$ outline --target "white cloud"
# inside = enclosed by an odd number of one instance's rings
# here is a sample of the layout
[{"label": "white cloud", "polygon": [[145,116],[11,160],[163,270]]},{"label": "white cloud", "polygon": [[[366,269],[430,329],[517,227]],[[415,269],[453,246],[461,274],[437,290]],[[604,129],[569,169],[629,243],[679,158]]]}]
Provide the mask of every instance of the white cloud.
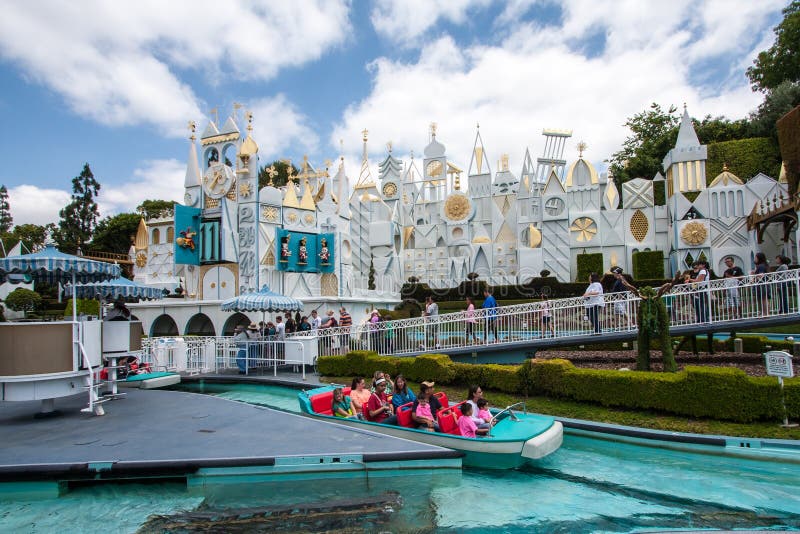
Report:
[{"label": "white cloud", "polygon": [[[768,22],[778,8],[758,3],[706,17],[705,11],[721,9],[713,1],[697,6],[687,0],[668,4],[610,0],[577,0],[564,2],[561,25],[542,26],[535,23],[515,23],[501,44],[462,47],[447,35],[423,47],[417,62],[406,63],[381,57],[372,63],[373,85],[371,95],[345,109],[340,125],[330,136],[331,145],[343,137],[349,161],[359,161],[361,129],[369,128],[373,162],[382,159],[384,151],[375,148],[392,139],[396,156],[413,150],[419,159],[426,142],[429,122],[439,122],[437,139],[448,147],[448,156],[455,164],[468,169],[475,133],[475,122],[479,122],[489,162],[495,170],[502,153],[509,153],[512,172],[519,173],[526,146],[534,159],[543,152],[542,128],[573,129],[574,135],[566,146],[565,156],[569,161],[577,157],[576,143],[582,139],[590,145],[586,157],[599,166],[618,149],[629,132],[621,124],[656,101],[664,107],[686,103],[694,116],[723,115],[733,119],[741,118],[758,105],[761,96],[750,92],[742,67],[732,81],[713,91],[692,85],[692,58],[703,59],[720,54],[751,57],[753,49],[740,49],[743,41],[755,47],[761,33],[771,32]],[[600,32],[605,32],[605,49],[588,55],[576,50],[581,40]],[[696,45],[705,39],[707,51]],[[718,35],[727,27],[726,40]],[[348,167],[351,178],[358,170]]]},{"label": "white cloud", "polygon": [[169,135],[184,135],[186,120],[201,116],[201,103],[190,86],[180,78],[179,69],[195,70],[203,76],[215,78],[230,75],[237,79],[270,79],[286,66],[296,66],[319,58],[325,51],[343,42],[349,34],[348,3],[344,1],[312,0],[270,2],[158,1],[121,2],[96,0],[77,3],[58,3],[18,2],[6,5],[0,21],[0,56],[17,64],[28,77],[60,94],[75,113],[107,125],[153,124]]},{"label": "white cloud", "polygon": [[149,199],[168,200],[182,202],[184,194],[184,179],[186,171],[186,162],[173,159],[164,160],[150,160],[142,162],[142,166],[134,170],[131,177],[119,184],[109,185],[103,185],[97,198],[98,206],[102,217],[127,212],[134,212],[136,207],[143,201]]},{"label": "white cloud", "polygon": [[[408,46],[413,45],[415,40],[419,40],[425,32],[434,27],[442,19],[458,24],[466,22],[468,11],[478,8],[487,6],[492,0],[445,0],[441,1],[423,0],[379,0],[372,9],[370,16],[371,21],[377,33],[394,42]],[[435,32],[437,38],[440,32]]]},{"label": "white cloud", "polygon": [[320,139],[309,123],[308,117],[303,114],[283,95],[279,94],[272,98],[266,98],[248,103],[248,109],[254,113],[254,124],[253,136],[259,146],[259,156],[262,164],[281,158],[290,147],[303,150],[307,153],[312,153],[317,150]]},{"label": "white cloud", "polygon": [[43,225],[59,221],[59,211],[70,202],[70,193],[62,190],[42,188],[34,185],[24,184],[9,188],[9,204],[14,224],[34,224]]}]

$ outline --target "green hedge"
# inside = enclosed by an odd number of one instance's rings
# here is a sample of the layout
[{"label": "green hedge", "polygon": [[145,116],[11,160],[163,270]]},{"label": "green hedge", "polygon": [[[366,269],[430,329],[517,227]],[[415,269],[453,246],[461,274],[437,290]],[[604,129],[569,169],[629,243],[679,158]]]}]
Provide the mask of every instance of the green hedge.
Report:
[{"label": "green hedge", "polygon": [[640,251],[633,254],[632,257],[633,277],[637,279],[664,279],[664,256],[662,251],[657,250],[655,251]]},{"label": "green hedge", "polygon": [[[99,305],[99,301],[92,299],[77,299],[76,307],[78,315],[86,315],[99,316],[100,310]],[[64,318],[68,317],[71,318],[73,313],[72,304],[72,299],[68,299],[66,302],[66,306],[64,310]]]},{"label": "green hedge", "polygon": [[761,172],[777,179],[779,175],[781,163],[781,155],[777,143],[771,138],[749,138],[708,144],[708,157],[706,165],[707,182],[709,183],[723,171],[723,165],[727,165],[729,171],[745,181]]},{"label": "green hedge", "polygon": [[777,121],[776,125],[781,155],[786,168],[786,172],[790,198],[794,198],[795,194],[798,190],[798,182],[800,182],[800,106],[796,106],[793,110],[786,114]]},{"label": "green hedge", "polygon": [[576,282],[579,283],[583,283],[587,281],[591,273],[601,274],[604,272],[603,263],[603,257],[602,253],[585,253],[581,254],[578,254],[576,258],[577,269]]},{"label": "green hedge", "polygon": [[[566,360],[529,360],[518,366],[489,364],[481,365],[454,363],[444,354],[427,354],[412,358],[382,357],[370,351],[354,351],[342,356],[319,357],[318,363],[320,374],[331,376],[363,376],[369,378],[377,369],[393,374],[402,373],[411,381],[433,380],[438,383],[465,386],[476,384],[488,389],[514,394],[544,395],[600,404],[605,406],[658,411],[691,417],[702,417],[739,422],[765,420],[780,421],[783,417],[780,389],[774,377],[749,377],[739,369],[689,366],[677,373],[579,369]],[[784,381],[787,413],[790,419],[800,418],[800,377]]]}]

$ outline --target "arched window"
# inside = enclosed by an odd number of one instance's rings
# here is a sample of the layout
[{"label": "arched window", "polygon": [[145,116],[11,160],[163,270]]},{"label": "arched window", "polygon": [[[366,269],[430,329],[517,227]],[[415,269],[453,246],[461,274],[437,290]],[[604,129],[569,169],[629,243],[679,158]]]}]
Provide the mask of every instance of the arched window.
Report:
[{"label": "arched window", "polygon": [[154,228],[152,232],[152,244],[160,244],[160,231],[158,228]]},{"label": "arched window", "polygon": [[174,228],[172,227],[168,227],[167,230],[167,243],[173,243],[174,241]]}]

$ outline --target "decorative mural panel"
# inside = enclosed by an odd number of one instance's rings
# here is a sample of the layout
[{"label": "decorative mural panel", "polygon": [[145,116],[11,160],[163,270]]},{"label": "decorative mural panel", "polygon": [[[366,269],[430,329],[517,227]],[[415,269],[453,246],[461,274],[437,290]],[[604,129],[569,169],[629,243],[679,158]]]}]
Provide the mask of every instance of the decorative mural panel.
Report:
[{"label": "decorative mural panel", "polygon": [[631,218],[630,223],[630,228],[631,234],[637,242],[642,242],[646,237],[649,230],[649,223],[647,217],[641,210],[637,209]]},{"label": "decorative mural panel", "polygon": [[175,231],[179,236],[175,241],[174,252],[175,264],[200,265],[200,239],[199,235],[200,227],[200,218],[201,210],[198,208],[191,208],[176,204],[174,213],[175,221]]},{"label": "decorative mural panel", "polygon": [[276,246],[275,253],[278,260],[277,267],[278,271],[299,272],[317,272],[330,273],[334,272],[335,255],[334,246],[334,233],[314,234],[288,231],[284,229],[277,229],[276,234]]}]

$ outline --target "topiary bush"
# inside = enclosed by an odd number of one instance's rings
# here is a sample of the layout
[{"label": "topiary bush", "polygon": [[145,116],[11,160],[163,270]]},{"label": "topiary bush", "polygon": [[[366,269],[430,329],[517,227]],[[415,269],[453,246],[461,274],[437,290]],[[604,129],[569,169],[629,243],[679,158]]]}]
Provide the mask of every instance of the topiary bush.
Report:
[{"label": "topiary bush", "polygon": [[602,274],[604,270],[603,267],[603,257],[602,253],[591,253],[589,254],[578,254],[576,259],[577,269],[576,282],[583,282],[587,281],[591,273]]},{"label": "topiary bush", "polygon": [[781,162],[781,155],[778,145],[772,138],[748,138],[708,144],[708,158],[706,164],[708,184],[723,171],[723,166],[727,165],[729,171],[745,181],[751,178],[760,172],[775,178],[779,177]]},{"label": "topiary bush", "polygon": [[[86,315],[99,316],[100,312],[99,301],[91,299],[77,299],[76,308],[78,315]],[[72,317],[73,312],[72,303],[72,299],[67,299],[66,306],[64,312],[64,317]]]},{"label": "topiary bush", "polygon": [[639,280],[646,279],[664,279],[664,256],[662,251],[657,250],[655,251],[641,251],[633,253],[632,257],[633,277]]},{"label": "topiary bush", "polygon": [[417,382],[426,381],[432,381],[447,384],[451,383],[456,374],[453,364],[449,356],[442,354],[423,354],[411,359],[412,364],[407,366],[403,366],[405,375],[408,379]]},{"label": "topiary bush", "polygon": [[33,312],[40,309],[42,305],[42,298],[37,292],[24,288],[18,288],[8,294],[5,300],[5,304],[10,310],[24,312],[27,317],[28,312]]}]

